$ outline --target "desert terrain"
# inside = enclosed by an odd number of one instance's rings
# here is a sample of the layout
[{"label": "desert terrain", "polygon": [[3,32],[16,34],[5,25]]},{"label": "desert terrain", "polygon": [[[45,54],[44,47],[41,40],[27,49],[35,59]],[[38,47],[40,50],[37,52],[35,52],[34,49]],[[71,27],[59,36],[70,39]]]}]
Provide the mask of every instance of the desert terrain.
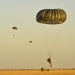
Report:
[{"label": "desert terrain", "polygon": [[75,75],[75,70],[71,69],[73,70],[69,69],[71,70],[65,70],[61,69],[63,70],[42,70],[44,71],[38,70],[0,70],[0,75]]}]

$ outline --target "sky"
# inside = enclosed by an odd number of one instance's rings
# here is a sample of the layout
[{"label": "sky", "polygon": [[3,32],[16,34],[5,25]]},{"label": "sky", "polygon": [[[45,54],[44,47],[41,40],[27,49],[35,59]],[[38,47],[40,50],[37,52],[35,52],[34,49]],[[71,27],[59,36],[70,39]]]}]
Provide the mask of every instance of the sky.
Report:
[{"label": "sky", "polygon": [[[74,23],[75,19],[75,0],[39,0],[0,0],[0,69],[41,69],[42,67],[45,68],[53,69],[57,68],[75,68],[75,21]],[[63,9],[66,13],[67,14],[67,18],[65,22],[59,25],[50,25],[38,23],[36,20],[36,16],[39,11],[43,9],[56,9],[58,8]],[[49,64],[47,61],[47,60],[49,57],[49,52],[50,54],[52,53],[51,57],[52,63],[53,68],[50,68]],[[14,27],[15,26],[19,29],[17,30],[13,30],[12,27]],[[29,43],[29,41],[32,41],[32,43]],[[60,36],[59,34],[60,32]],[[16,36],[13,36],[14,35]]]}]

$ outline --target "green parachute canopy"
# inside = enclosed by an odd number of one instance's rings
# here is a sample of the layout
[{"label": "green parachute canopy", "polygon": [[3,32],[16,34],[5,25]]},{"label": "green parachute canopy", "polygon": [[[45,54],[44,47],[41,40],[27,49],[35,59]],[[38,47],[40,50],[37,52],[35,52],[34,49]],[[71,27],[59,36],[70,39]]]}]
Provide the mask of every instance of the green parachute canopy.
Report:
[{"label": "green parachute canopy", "polygon": [[42,9],[44,10],[40,10],[37,14],[36,17],[36,21],[40,23],[49,24],[60,24],[66,21],[67,15],[65,11],[61,9]]},{"label": "green parachute canopy", "polygon": [[19,28],[15,27],[12,27],[12,29],[17,30]]}]

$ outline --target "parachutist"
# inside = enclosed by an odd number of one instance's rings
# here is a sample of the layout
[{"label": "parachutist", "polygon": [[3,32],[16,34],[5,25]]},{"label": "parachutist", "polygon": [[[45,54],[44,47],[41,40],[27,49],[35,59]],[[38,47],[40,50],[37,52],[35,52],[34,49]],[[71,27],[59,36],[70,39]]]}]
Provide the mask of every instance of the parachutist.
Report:
[{"label": "parachutist", "polygon": [[[59,25],[65,22],[67,18],[67,16],[66,12],[62,9],[43,9],[39,11],[36,16],[36,21],[39,23],[53,25],[54,23],[54,25],[58,25],[59,23]],[[47,61],[50,65],[51,68],[52,66],[52,64],[50,56],[47,60]],[[52,52],[53,52],[55,46],[57,41],[58,41],[58,36],[60,35],[58,35],[54,44],[53,49],[52,47]],[[55,27],[56,26],[54,26],[54,27]],[[62,27],[61,26],[61,28],[62,28]],[[61,31],[61,30],[60,29],[60,31]],[[60,33],[59,32],[59,34],[60,34]],[[45,39],[45,38],[44,37],[44,39]],[[48,52],[49,52],[49,51],[48,50]],[[52,54],[53,53],[51,53],[51,54]]]},{"label": "parachutist", "polygon": [[50,56],[47,60],[49,62],[50,66],[51,68],[52,66],[52,64]]}]

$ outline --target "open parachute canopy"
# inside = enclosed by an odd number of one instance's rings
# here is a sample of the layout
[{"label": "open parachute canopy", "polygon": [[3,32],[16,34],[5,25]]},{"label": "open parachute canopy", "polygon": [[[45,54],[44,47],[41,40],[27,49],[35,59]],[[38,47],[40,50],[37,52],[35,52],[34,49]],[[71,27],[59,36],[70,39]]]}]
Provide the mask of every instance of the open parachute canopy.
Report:
[{"label": "open parachute canopy", "polygon": [[36,21],[40,23],[49,24],[60,24],[66,21],[67,15],[65,11],[61,9],[42,9],[44,10],[40,10],[37,14],[36,17]]},{"label": "open parachute canopy", "polygon": [[19,28],[15,27],[12,27],[12,29],[17,30]]},{"label": "open parachute canopy", "polygon": [[29,41],[29,43],[32,43],[32,41]]}]

